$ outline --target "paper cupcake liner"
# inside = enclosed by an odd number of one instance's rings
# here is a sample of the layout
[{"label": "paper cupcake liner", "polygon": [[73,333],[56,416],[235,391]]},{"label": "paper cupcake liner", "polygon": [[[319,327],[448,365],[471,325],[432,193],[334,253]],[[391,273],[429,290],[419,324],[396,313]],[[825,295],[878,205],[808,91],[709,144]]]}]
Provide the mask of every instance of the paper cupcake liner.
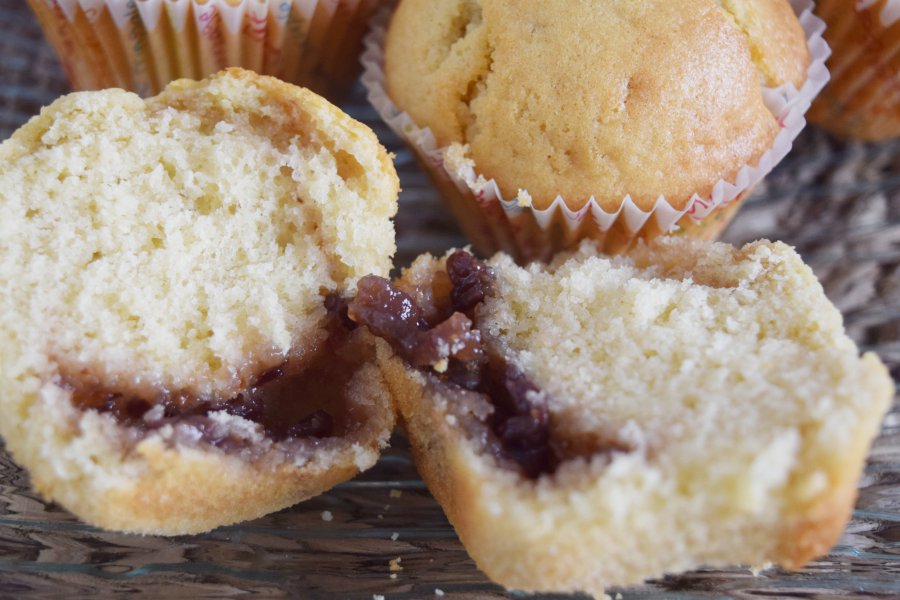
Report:
[{"label": "paper cupcake liner", "polygon": [[733,181],[719,180],[708,197],[694,195],[683,209],[676,208],[661,195],[650,211],[642,211],[627,194],[615,211],[605,211],[593,196],[580,210],[571,210],[560,195],[545,209],[536,209],[517,198],[504,198],[495,180],[487,180],[476,172],[474,163],[463,156],[459,146],[439,147],[430,129],[419,127],[391,101],[386,91],[384,68],[384,40],[393,7],[387,5],[373,17],[370,31],[365,40],[362,81],[368,92],[368,99],[384,121],[408,144],[429,174],[475,247],[486,255],[502,249],[522,261],[547,258],[557,251],[574,245],[584,237],[594,238],[601,249],[608,252],[623,251],[633,240],[679,231],[690,236],[713,239],[722,231],[742,200],[786,155],[805,124],[804,116],[813,100],[830,78],[824,63],[831,51],[821,36],[826,24],[812,13],[813,0],[790,0],[806,35],[811,57],[806,80],[799,92],[792,84],[763,89],[765,103],[782,127],[772,145],[755,165],[744,165]]},{"label": "paper cupcake liner", "polygon": [[871,140],[880,140],[900,136],[900,0],[857,0],[854,4],[843,0],[820,0],[816,11],[829,25],[826,36],[834,52],[828,64],[833,78],[811,109],[809,119],[840,135]]},{"label": "paper cupcake liner", "polygon": [[73,87],[80,90],[122,87],[146,96],[158,93],[174,78],[200,79],[227,67],[238,66],[304,85],[334,99],[349,90],[359,70],[358,57],[369,18],[379,5],[381,0],[28,0],[50,42],[57,51]]}]

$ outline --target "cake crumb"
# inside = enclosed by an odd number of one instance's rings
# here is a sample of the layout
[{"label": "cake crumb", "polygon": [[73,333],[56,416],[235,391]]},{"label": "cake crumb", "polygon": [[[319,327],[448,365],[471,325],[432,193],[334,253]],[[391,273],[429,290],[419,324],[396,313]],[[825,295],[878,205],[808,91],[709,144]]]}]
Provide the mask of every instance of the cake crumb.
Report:
[{"label": "cake crumb", "polygon": [[389,570],[393,572],[402,571],[403,567],[400,564],[403,558],[399,557],[389,561]]},{"label": "cake crumb", "polygon": [[385,600],[385,596],[381,595],[373,594],[373,600]]},{"label": "cake crumb", "polygon": [[436,597],[443,597],[444,595],[444,591],[439,588],[435,588],[435,589],[434,593]]},{"label": "cake crumb", "polygon": [[331,522],[333,519],[333,515],[331,511],[322,511],[321,515],[321,519],[326,522]]},{"label": "cake crumb", "polygon": [[398,489],[391,489],[388,495],[392,498],[400,498],[402,495],[402,491]]},{"label": "cake crumb", "polygon": [[391,573],[390,575],[390,579],[394,580],[397,579],[398,576],[397,573]]},{"label": "cake crumb", "polygon": [[378,514],[377,517],[379,520],[383,520],[384,516],[383,514]]},{"label": "cake crumb", "polygon": [[399,537],[399,533],[394,531],[390,537],[390,538],[392,541],[396,541]]},{"label": "cake crumb", "polygon": [[234,125],[225,121],[218,121],[214,127],[216,132],[225,133],[229,133],[235,129]]},{"label": "cake crumb", "polygon": [[533,202],[532,196],[524,189],[519,189],[516,197],[517,205],[523,208],[531,207]]},{"label": "cake crumb", "polygon": [[449,362],[447,358],[443,358],[432,365],[433,369],[438,373],[445,373],[449,365]]}]

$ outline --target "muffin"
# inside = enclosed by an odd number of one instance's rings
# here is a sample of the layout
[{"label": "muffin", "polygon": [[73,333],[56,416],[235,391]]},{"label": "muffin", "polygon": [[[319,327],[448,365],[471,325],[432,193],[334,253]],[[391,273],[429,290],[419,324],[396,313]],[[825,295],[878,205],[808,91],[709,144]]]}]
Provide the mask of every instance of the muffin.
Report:
[{"label": "muffin", "polygon": [[374,276],[362,279],[349,316],[386,340],[407,364],[392,363],[388,378],[407,429],[417,467],[478,566],[498,584],[525,591],[584,591],[592,593],[702,566],[775,564],[793,570],[830,549],[849,519],[867,450],[892,399],[893,385],[883,364],[871,352],[862,356],[844,332],[840,313],[829,303],[815,277],[793,250],[781,243],[757,242],[741,247],[675,237],[636,244],[628,255],[608,259],[585,241],[576,253],[559,255],[549,266],[536,262],[521,268],[503,253],[484,263],[461,250],[440,259],[420,257],[395,285]]},{"label": "muffin", "polygon": [[[671,229],[710,239],[719,233],[749,189],[786,153],[803,124],[802,115],[824,78],[821,41],[813,32],[816,20],[806,8],[799,20],[786,0],[717,2],[713,0],[569,3],[490,0],[454,0],[435,4],[424,0],[402,0],[391,18],[389,30],[374,29],[364,62],[371,101],[390,125],[411,144],[477,249],[486,254],[500,249],[521,260],[544,259],[588,236],[607,252],[622,251],[637,237],[652,237]],[[804,26],[815,50],[811,59]]]},{"label": "muffin", "polygon": [[55,101],[0,145],[0,204],[2,208],[0,263],[4,284],[0,298],[0,433],[15,460],[29,470],[34,488],[87,522],[108,529],[157,534],[190,534],[278,510],[325,490],[374,464],[394,425],[392,401],[372,336],[346,321],[346,297],[355,293],[357,279],[368,273],[388,274],[395,246],[392,222],[399,184],[388,156],[371,131],[310,91],[235,68],[200,82],[180,80],[146,101],[125,90],[74,93]]},{"label": "muffin", "polygon": [[58,54],[75,90],[89,90],[118,87],[134,91],[143,96],[159,93],[166,84],[177,78],[199,79],[227,67],[239,66],[305,86],[334,100],[342,98],[350,89],[360,70],[358,58],[369,19],[380,0],[140,0],[95,0],[76,2],[69,0],[28,0],[44,32]]},{"label": "muffin", "polygon": [[810,120],[840,136],[873,141],[884,140],[900,136],[900,3],[896,0],[868,0],[852,2],[837,0],[819,0],[815,11],[828,25],[825,36],[833,52],[828,64],[832,75],[831,81],[810,109]]}]

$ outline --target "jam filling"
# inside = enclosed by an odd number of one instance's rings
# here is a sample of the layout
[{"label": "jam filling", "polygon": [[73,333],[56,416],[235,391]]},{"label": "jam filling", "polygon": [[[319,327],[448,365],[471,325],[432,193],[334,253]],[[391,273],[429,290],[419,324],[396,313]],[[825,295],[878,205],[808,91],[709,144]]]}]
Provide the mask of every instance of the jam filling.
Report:
[{"label": "jam filling", "polygon": [[366,325],[372,333],[386,340],[408,364],[427,372],[448,390],[479,395],[493,408],[483,421],[489,431],[488,446],[501,463],[514,467],[523,475],[532,479],[554,472],[563,461],[575,456],[624,451],[627,447],[615,441],[601,440],[586,446],[554,439],[547,397],[516,365],[511,363],[497,345],[484,339],[475,322],[475,309],[494,292],[494,276],[486,264],[465,251],[456,251],[446,260],[446,271],[436,272],[429,289],[405,289],[377,276],[366,276],[358,283],[358,293],[349,306],[349,316],[355,322]]},{"label": "jam filling", "polygon": [[240,393],[228,398],[202,398],[183,391],[159,390],[154,398],[149,398],[109,387],[101,383],[86,382],[84,377],[63,376],[61,385],[72,392],[72,401],[79,408],[112,415],[122,425],[141,432],[149,432],[167,425],[192,427],[198,433],[201,440],[218,447],[237,450],[250,445],[250,441],[233,432],[222,432],[210,415],[219,411],[260,424],[267,437],[277,442],[295,439],[320,439],[344,436],[358,429],[365,418],[347,397],[346,386],[361,364],[371,358],[371,349],[355,340],[352,335],[355,324],[347,318],[347,301],[333,295],[326,298],[325,305],[328,312],[328,337],[301,366],[291,359],[259,375]]}]

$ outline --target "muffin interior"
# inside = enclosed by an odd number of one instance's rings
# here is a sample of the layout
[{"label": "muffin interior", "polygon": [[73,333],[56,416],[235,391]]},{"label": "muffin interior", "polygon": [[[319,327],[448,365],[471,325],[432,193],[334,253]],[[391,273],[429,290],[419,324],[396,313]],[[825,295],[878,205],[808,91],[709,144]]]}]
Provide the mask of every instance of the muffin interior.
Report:
[{"label": "muffin interior", "polygon": [[576,457],[591,457],[629,451],[628,445],[614,437],[591,431],[575,435],[561,431],[552,419],[547,396],[518,365],[502,340],[485,335],[479,327],[479,309],[487,298],[494,295],[494,275],[489,267],[466,251],[460,250],[448,255],[444,265],[415,280],[406,279],[396,285],[384,278],[369,276],[360,281],[357,295],[350,303],[348,313],[351,319],[368,327],[372,333],[386,339],[407,364],[425,375],[426,387],[437,396],[448,399],[448,416],[454,423],[458,420],[473,440],[502,466],[530,479],[553,473],[561,463]]},{"label": "muffin interior", "polygon": [[335,450],[357,441],[366,442],[383,427],[384,407],[372,402],[365,387],[372,384],[362,367],[374,361],[375,353],[371,338],[346,320],[346,303],[332,295],[325,302],[328,311],[327,336],[304,356],[290,356],[277,366],[255,376],[241,389],[229,396],[200,396],[181,390],[158,388],[150,395],[116,388],[87,374],[61,371],[58,385],[69,394],[75,409],[107,415],[123,428],[120,439],[130,445],[139,443],[149,435],[161,435],[171,443],[182,445],[209,445],[253,462],[266,458],[277,462],[287,458],[308,460],[310,451]]},{"label": "muffin interior", "polygon": [[854,344],[844,333],[840,317],[809,270],[784,244],[760,242],[736,249],[724,244],[693,244],[677,239],[639,247],[625,258],[607,259],[584,247],[580,255],[545,266],[516,267],[508,258],[494,259],[498,293],[486,300],[479,321],[485,334],[503,339],[520,367],[547,393],[549,410],[560,435],[578,437],[597,430],[622,439],[664,475],[658,491],[670,488],[680,497],[691,498],[715,482],[717,493],[708,497],[704,508],[711,515],[727,516],[738,508],[751,513],[775,506],[790,512],[815,501],[822,489],[851,484],[856,471],[848,466],[848,448],[871,437],[873,396],[880,403],[885,396],[883,372],[872,355],[860,360]]},{"label": "muffin interior", "polygon": [[[786,246],[760,242],[738,250],[725,245],[698,245],[676,239],[638,248],[625,258],[609,259],[587,247],[552,264],[520,267],[501,254],[484,266],[481,301],[467,306],[451,300],[466,283],[451,274],[459,253],[444,259],[420,258],[404,275],[393,293],[405,293],[406,312],[381,301],[380,307],[425,322],[405,335],[419,338],[437,330],[430,306],[438,306],[439,321],[455,310],[468,314],[468,327],[447,336],[442,356],[418,359],[390,328],[379,328],[357,307],[359,296],[351,304],[349,314],[392,343],[411,365],[423,370],[443,411],[460,421],[471,445],[528,479],[567,476],[589,482],[599,468],[630,455],[664,474],[655,492],[643,500],[674,493],[690,499],[715,480],[718,492],[703,507],[726,515],[738,508],[755,513],[774,498],[793,510],[815,500],[820,491],[856,476],[848,467],[844,445],[868,437],[870,395],[857,393],[859,389],[882,391],[884,380],[873,356],[859,360],[854,344],[843,334],[839,312],[830,305],[812,274]],[[468,346],[474,338],[482,353],[476,356]],[[711,463],[710,455],[729,457]]]},{"label": "muffin interior", "polygon": [[16,240],[3,255],[2,277],[17,284],[0,291],[3,307],[29,307],[24,318],[13,309],[3,311],[3,330],[31,351],[5,362],[19,382],[34,377],[60,387],[78,407],[108,414],[134,433],[179,426],[191,436],[224,447],[264,436],[276,441],[292,438],[320,439],[359,435],[371,408],[360,404],[365,394],[345,392],[373,352],[370,339],[347,330],[333,307],[363,273],[387,272],[394,247],[391,217],[395,209],[396,180],[373,141],[345,123],[349,120],[316,95],[234,70],[203,82],[178,82],[148,102],[121,90],[70,95],[43,112],[5,144],[0,186],[8,212],[0,226],[5,240]]}]

